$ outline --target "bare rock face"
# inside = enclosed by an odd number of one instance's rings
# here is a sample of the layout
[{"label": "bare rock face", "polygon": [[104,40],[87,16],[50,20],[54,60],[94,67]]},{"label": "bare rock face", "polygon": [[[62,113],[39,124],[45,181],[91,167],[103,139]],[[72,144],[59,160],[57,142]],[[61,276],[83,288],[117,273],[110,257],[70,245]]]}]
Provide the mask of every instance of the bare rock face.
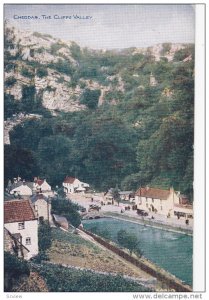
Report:
[{"label": "bare rock face", "polygon": [[185,45],[181,43],[177,43],[173,44],[174,43],[169,43],[167,49],[168,47],[167,51],[164,45],[165,44],[157,44],[151,47],[145,48],[136,48],[132,54],[134,55],[139,53],[144,54],[149,53],[153,56],[154,56],[156,61],[158,61],[162,58],[160,57],[164,57],[168,59],[168,61],[172,61],[176,52],[186,47]]},{"label": "bare rock face", "polygon": [[56,110],[63,111],[67,112],[78,111],[86,109],[86,106],[79,103],[79,100],[75,100],[72,98],[71,97],[73,96],[73,92],[69,90],[70,91],[64,91],[62,88],[62,86],[58,87],[57,87],[55,91],[45,91],[43,94],[43,103],[42,103],[44,107],[50,110]]},{"label": "bare rock face", "polygon": [[[56,110],[68,112],[69,111],[76,111],[86,109],[86,106],[79,103],[79,98],[82,93],[82,89],[78,85],[73,88],[70,86],[71,78],[65,74],[61,73],[54,69],[49,67],[48,65],[63,62],[64,65],[66,61],[76,67],[77,64],[70,51],[71,42],[65,42],[54,38],[48,35],[43,35],[36,32],[34,33],[26,31],[21,31],[13,27],[9,27],[7,39],[12,40],[13,47],[9,47],[7,50],[10,56],[15,58],[12,62],[15,66],[14,68],[5,72],[5,80],[9,81],[14,80],[15,83],[5,86],[5,93],[14,96],[15,101],[21,101],[22,97],[22,90],[23,86],[35,85],[36,91],[37,94],[42,95],[43,100],[42,105],[46,108],[52,110]],[[38,77],[37,70],[40,67],[45,68],[48,74],[42,77]],[[26,76],[28,71],[32,76]],[[14,57],[19,53],[18,59]]]},{"label": "bare rock face", "polygon": [[[8,63],[14,66],[10,68],[5,67],[5,80],[8,84],[5,87],[5,93],[14,97],[14,100],[22,102],[22,91],[24,86],[35,86],[37,96],[41,94],[43,107],[52,111],[60,111],[69,112],[87,109],[85,105],[79,103],[79,101],[85,89],[96,90],[96,89],[101,91],[98,103],[98,107],[106,103],[111,105],[115,105],[120,102],[120,94],[125,92],[125,84],[120,73],[110,76],[106,76],[107,85],[103,85],[95,79],[79,78],[77,83],[73,82],[71,67],[74,71],[79,65],[78,61],[74,58],[71,52],[72,50],[71,46],[76,44],[72,42],[56,39],[49,35],[18,30],[10,25],[6,25],[5,33],[9,45],[6,50],[9,58]],[[131,54],[134,55],[139,53],[144,54],[150,53],[158,61],[163,57],[167,58],[171,62],[177,50],[186,48],[184,44],[171,44],[167,43],[155,45],[148,48],[135,48]],[[101,71],[105,73],[108,67],[102,65]],[[45,71],[44,75],[40,75],[40,68]],[[69,68],[66,73],[65,65]],[[137,74],[133,74],[134,77],[140,76]],[[110,96],[111,93],[115,95]]]}]

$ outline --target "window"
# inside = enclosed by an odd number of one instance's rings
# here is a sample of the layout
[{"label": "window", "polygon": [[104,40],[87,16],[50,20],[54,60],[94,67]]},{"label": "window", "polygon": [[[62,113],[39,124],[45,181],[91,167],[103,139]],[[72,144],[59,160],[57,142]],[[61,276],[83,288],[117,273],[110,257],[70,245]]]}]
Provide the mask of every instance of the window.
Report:
[{"label": "window", "polygon": [[146,207],[148,207],[148,203],[146,203]]},{"label": "window", "polygon": [[148,199],[146,197],[146,202],[148,202]]},{"label": "window", "polygon": [[154,203],[154,199],[152,199],[152,203]]},{"label": "window", "polygon": [[32,238],[28,237],[26,239],[26,245],[31,245],[31,239]]},{"label": "window", "polygon": [[162,212],[163,208],[161,205],[161,210]]},{"label": "window", "polygon": [[19,224],[18,222],[18,229],[20,230],[25,229],[25,225],[24,222],[20,222]]}]

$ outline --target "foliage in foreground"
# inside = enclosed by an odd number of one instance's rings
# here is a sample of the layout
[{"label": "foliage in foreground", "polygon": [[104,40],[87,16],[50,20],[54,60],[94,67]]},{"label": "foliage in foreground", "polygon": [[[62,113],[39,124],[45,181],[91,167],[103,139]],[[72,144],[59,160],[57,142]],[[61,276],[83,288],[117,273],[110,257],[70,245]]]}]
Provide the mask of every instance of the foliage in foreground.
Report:
[{"label": "foliage in foreground", "polygon": [[50,292],[148,292],[150,289],[146,288],[135,282],[131,281],[125,279],[120,276],[115,276],[96,274],[92,272],[71,269],[56,265],[42,265],[39,269],[39,273],[45,280],[47,284],[48,288]]},{"label": "foliage in foreground", "polygon": [[19,280],[21,276],[29,276],[30,272],[30,270],[28,264],[25,260],[18,258],[14,255],[13,255],[8,252],[4,252],[4,272],[5,280],[4,285],[5,283],[5,291],[12,291],[12,288],[15,283]]}]

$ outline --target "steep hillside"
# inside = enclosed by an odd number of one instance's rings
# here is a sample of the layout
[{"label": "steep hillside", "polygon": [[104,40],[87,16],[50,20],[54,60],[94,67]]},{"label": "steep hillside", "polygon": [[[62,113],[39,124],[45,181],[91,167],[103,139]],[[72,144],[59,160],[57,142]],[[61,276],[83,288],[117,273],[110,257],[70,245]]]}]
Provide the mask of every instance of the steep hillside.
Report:
[{"label": "steep hillside", "polygon": [[[6,112],[7,114],[7,104],[15,106],[14,111],[18,110],[21,112],[33,112],[38,110],[42,107],[54,111],[62,111],[66,112],[86,109],[86,103],[82,96],[86,90],[99,90],[99,96],[96,100],[96,106],[100,106],[105,103],[117,104],[129,88],[129,81],[133,80],[135,85],[139,84],[138,88],[143,88],[144,84],[148,84],[148,76],[153,69],[147,70],[142,79],[141,69],[148,61],[159,62],[162,58],[171,62],[177,51],[185,49],[188,45],[180,44],[162,44],[147,48],[134,48],[118,51],[94,51],[86,48],[82,49],[75,42],[68,42],[35,32],[20,31],[15,28],[5,24],[5,92],[7,96],[5,100]],[[26,103],[28,94],[30,94],[30,104]],[[134,78],[127,78],[128,75]]]},{"label": "steep hillside", "polygon": [[[34,114],[42,117],[23,120],[9,132],[11,145],[5,146],[5,180],[20,174],[25,178],[37,175],[45,177],[53,185],[60,184],[65,176],[72,174],[89,183],[100,191],[117,185],[123,188],[134,189],[141,185],[149,184],[153,186],[168,188],[172,185],[176,189],[186,193],[192,198],[193,166],[194,86],[194,45],[165,43],[144,49],[94,50],[79,47],[76,43],[59,40],[48,35],[20,32],[6,25],[5,30],[5,119],[10,118],[9,124],[13,123],[14,114]],[[26,155],[29,159],[23,163],[20,158]],[[13,161],[16,154],[19,158]]]}]

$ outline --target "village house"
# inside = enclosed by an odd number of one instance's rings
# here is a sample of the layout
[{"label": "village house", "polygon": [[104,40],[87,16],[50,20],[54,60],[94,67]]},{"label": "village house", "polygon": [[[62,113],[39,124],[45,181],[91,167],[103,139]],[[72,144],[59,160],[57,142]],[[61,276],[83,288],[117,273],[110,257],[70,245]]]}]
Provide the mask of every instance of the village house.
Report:
[{"label": "village house", "polygon": [[64,180],[63,184],[64,190],[67,194],[70,193],[82,193],[84,194],[89,188],[89,184],[82,182],[78,179],[74,177],[71,177],[67,176]]},{"label": "village house", "polygon": [[40,179],[39,177],[35,177],[34,180],[34,185],[36,190],[44,193],[52,191],[51,190],[51,186],[47,183],[46,179]]},{"label": "village house", "polygon": [[18,178],[14,178],[13,184],[10,180],[8,183],[7,190],[11,195],[18,196],[25,196],[27,197],[32,195],[34,187],[32,182],[26,182],[25,180],[21,180],[21,179],[19,176]]},{"label": "village house", "polygon": [[51,206],[50,199],[47,197],[42,193],[36,193],[30,198],[35,211],[37,216],[40,222],[41,221],[46,220],[50,222],[51,220],[52,222],[51,211]]},{"label": "village house", "polygon": [[148,187],[139,188],[135,194],[135,198],[137,209],[146,211],[151,214],[157,213],[163,215],[167,217],[177,216],[178,217],[192,218],[193,212],[192,206],[188,204],[188,200],[184,196],[184,201],[179,192],[175,192],[173,188],[171,188],[168,190],[154,188]]},{"label": "village house", "polygon": [[24,258],[28,260],[29,259],[38,254],[38,220],[32,205],[29,200],[13,200],[4,202],[4,225],[7,231],[6,233],[8,237],[9,234],[12,239],[11,234],[24,249],[23,254]]},{"label": "village house", "polygon": [[121,200],[124,200],[128,201],[133,200],[135,196],[134,195],[133,191],[119,191],[119,195]]}]

